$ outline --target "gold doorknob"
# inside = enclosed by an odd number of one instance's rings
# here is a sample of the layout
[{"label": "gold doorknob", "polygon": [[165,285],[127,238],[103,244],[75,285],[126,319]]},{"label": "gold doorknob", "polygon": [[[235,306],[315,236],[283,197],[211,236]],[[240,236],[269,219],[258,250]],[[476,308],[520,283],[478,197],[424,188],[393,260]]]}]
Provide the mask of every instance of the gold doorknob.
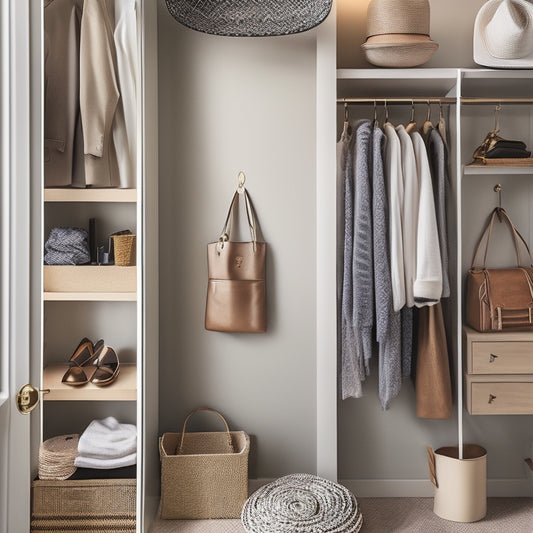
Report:
[{"label": "gold doorknob", "polygon": [[49,393],[51,389],[45,389],[43,390],[37,389],[30,384],[25,384],[19,391],[16,396],[15,402],[18,409],[20,413],[24,414],[28,414],[35,409],[39,402],[39,393]]}]

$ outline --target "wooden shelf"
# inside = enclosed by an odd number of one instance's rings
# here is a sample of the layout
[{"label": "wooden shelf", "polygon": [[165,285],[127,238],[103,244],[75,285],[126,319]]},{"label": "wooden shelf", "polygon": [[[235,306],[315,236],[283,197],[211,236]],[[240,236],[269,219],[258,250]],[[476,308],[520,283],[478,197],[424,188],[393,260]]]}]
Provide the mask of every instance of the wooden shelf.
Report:
[{"label": "wooden shelf", "polygon": [[105,266],[96,266],[90,265],[82,266],[60,265],[44,265],[43,270],[43,300],[48,301],[137,301],[136,288],[137,270],[135,266],[127,267],[109,265]]},{"label": "wooden shelf", "polygon": [[[61,379],[69,367],[68,364],[56,364],[45,367],[43,371],[43,389],[49,389],[50,393],[45,393],[42,397],[44,401],[135,401],[137,398],[137,392],[136,388],[137,384],[136,365],[134,364],[121,363],[118,377],[115,382],[102,388],[91,383],[80,386],[69,386],[61,383]],[[88,366],[88,373],[92,367]]]},{"label": "wooden shelf", "polygon": [[463,168],[463,174],[466,175],[526,175],[533,174],[533,166],[522,166],[518,167],[504,166],[489,166],[481,164],[477,165],[465,165]]},{"label": "wooden shelf", "polygon": [[43,301],[137,301],[137,296],[136,292],[57,292],[43,292]]},{"label": "wooden shelf", "polygon": [[86,189],[64,188],[48,188],[44,190],[44,202],[114,202],[135,203],[137,200],[137,189]]}]

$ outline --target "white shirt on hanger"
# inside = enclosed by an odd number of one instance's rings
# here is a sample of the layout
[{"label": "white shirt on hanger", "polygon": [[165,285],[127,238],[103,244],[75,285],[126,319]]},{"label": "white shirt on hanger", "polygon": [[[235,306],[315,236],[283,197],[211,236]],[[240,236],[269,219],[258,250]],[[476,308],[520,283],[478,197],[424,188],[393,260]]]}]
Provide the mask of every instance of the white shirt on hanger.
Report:
[{"label": "white shirt on hanger", "polygon": [[406,302],[402,227],[402,216],[404,200],[404,190],[401,155],[401,144],[397,133],[393,125],[385,122],[383,129],[386,137],[385,150],[385,171],[389,209],[389,240],[393,306],[395,312],[401,311]]},{"label": "white shirt on hanger", "polygon": [[136,188],[136,114],[137,50],[137,26],[135,4],[135,0],[115,0],[115,17],[116,23],[114,33],[114,39],[117,57],[117,75],[120,97],[113,123],[113,138],[115,145],[119,170],[119,188]]},{"label": "white shirt on hanger", "polygon": [[404,194],[403,198],[402,221],[403,251],[406,304],[409,307],[413,307],[415,303],[414,298],[414,285],[416,273],[416,264],[417,258],[416,254],[417,246],[418,217],[419,201],[419,191],[418,176],[413,144],[411,138],[402,124],[395,128],[401,144],[401,156]]},{"label": "white shirt on hanger", "polygon": [[440,299],[442,292],[442,268],[438,234],[434,199],[431,175],[425,144],[419,132],[413,132],[411,135],[416,161],[419,184],[419,200],[416,263],[416,276],[414,286],[415,306],[420,307],[436,304]]}]

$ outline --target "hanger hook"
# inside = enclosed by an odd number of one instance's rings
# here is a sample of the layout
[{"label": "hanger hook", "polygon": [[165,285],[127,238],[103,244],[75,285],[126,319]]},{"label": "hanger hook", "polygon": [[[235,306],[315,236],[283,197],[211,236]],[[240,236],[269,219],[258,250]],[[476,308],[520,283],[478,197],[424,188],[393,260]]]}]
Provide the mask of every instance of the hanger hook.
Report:
[{"label": "hanger hook", "polygon": [[498,193],[498,206],[500,210],[502,208],[501,197],[502,186],[499,183],[494,186],[493,190]]},{"label": "hanger hook", "polygon": [[345,97],[344,100],[344,122],[349,122],[349,118],[348,103],[347,104]]},{"label": "hanger hook", "polygon": [[427,111],[426,122],[429,122],[431,118],[431,106],[429,98],[426,102],[427,104]]},{"label": "hanger hook", "polygon": [[415,108],[414,99],[411,99],[411,115],[410,122],[413,123],[415,122]]},{"label": "hanger hook", "polygon": [[439,120],[442,120],[443,118],[443,109],[442,102],[439,98]]},{"label": "hanger hook", "polygon": [[237,192],[240,194],[244,192],[245,186],[246,177],[243,171],[240,171],[238,175],[238,183]]},{"label": "hanger hook", "polygon": [[385,98],[384,101],[385,117],[385,121],[386,123],[389,122],[389,113],[387,104],[387,100]]},{"label": "hanger hook", "polygon": [[499,112],[501,111],[502,107],[501,102],[497,104],[495,108],[495,124],[494,128],[495,132],[498,132],[499,130]]},{"label": "hanger hook", "polygon": [[374,107],[374,121],[377,122],[377,103],[375,99],[373,103]]}]

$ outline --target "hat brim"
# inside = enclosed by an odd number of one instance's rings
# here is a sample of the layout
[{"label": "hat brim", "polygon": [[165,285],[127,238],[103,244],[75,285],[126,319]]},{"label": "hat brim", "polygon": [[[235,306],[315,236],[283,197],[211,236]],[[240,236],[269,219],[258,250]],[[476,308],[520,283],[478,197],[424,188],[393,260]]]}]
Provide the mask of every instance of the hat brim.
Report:
[{"label": "hat brim", "polygon": [[524,69],[533,67],[533,51],[528,55],[524,57],[515,59],[506,59],[494,57],[487,48],[483,35],[484,28],[495,12],[497,8],[501,3],[501,0],[490,0],[483,5],[476,16],[473,35],[473,57],[476,64],[487,67],[491,67],[511,69]]},{"label": "hat brim", "polygon": [[[405,42],[381,42],[385,36],[375,36],[370,38],[361,46],[365,53],[368,62],[376,66],[398,68],[408,68],[418,66],[427,62],[438,48],[438,43],[434,42],[429,39],[421,41],[418,40],[414,41],[405,40]],[[382,39],[373,39],[375,37]]]}]

